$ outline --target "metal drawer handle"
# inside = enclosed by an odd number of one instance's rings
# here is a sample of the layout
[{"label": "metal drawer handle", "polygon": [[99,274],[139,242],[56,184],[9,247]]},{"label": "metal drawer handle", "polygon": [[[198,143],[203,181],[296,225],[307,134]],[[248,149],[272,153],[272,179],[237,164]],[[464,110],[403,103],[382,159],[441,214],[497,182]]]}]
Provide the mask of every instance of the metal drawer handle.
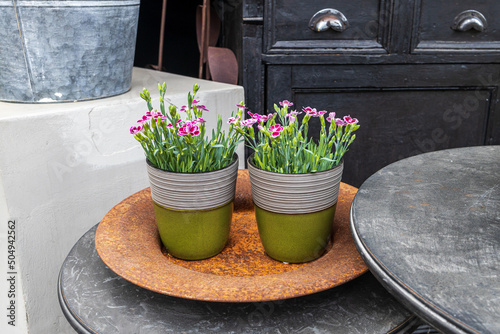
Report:
[{"label": "metal drawer handle", "polygon": [[487,21],[483,14],[477,11],[473,10],[467,10],[462,12],[455,17],[452,28],[453,30],[462,32],[467,31],[471,29],[474,29],[480,32],[484,31],[487,26]]},{"label": "metal drawer handle", "polygon": [[347,18],[339,11],[335,9],[327,8],[319,11],[312,16],[309,22],[309,28],[314,31],[319,32],[325,31],[331,28],[335,31],[342,32],[346,30],[349,26]]}]

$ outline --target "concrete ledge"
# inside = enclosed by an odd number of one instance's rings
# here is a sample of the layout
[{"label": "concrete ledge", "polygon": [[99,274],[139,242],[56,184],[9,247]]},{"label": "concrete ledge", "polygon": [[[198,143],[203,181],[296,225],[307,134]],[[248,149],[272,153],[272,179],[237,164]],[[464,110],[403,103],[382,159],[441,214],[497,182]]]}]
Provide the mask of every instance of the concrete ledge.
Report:
[{"label": "concrete ledge", "polygon": [[[85,231],[98,222],[113,206],[126,197],[148,186],[146,167],[142,149],[129,133],[129,128],[146,112],[146,104],[138,95],[144,86],[150,91],[153,97],[153,106],[159,106],[157,84],[164,81],[168,84],[166,97],[178,106],[186,104],[187,93],[196,82],[201,86],[198,96],[211,112],[206,113],[208,126],[215,126],[216,114],[221,114],[224,120],[236,109],[235,104],[244,100],[243,87],[212,82],[144,69],[134,68],[131,91],[115,97],[82,102],[53,104],[29,104],[0,102],[0,209],[0,227],[0,244],[6,245],[7,221],[11,218],[16,218],[16,240],[18,288],[17,301],[18,309],[15,333],[45,334],[50,333],[69,333],[73,331],[62,314],[57,299],[57,279],[60,266],[73,245]],[[4,296],[7,289],[4,280],[0,284],[0,290]],[[0,261],[2,272],[7,272],[6,261]],[[241,144],[237,153],[244,158],[244,148]],[[25,305],[28,322],[22,312]],[[240,159],[240,168],[244,167],[244,159]],[[21,284],[25,294],[20,295]],[[6,301],[1,297],[0,301],[4,306]]]}]

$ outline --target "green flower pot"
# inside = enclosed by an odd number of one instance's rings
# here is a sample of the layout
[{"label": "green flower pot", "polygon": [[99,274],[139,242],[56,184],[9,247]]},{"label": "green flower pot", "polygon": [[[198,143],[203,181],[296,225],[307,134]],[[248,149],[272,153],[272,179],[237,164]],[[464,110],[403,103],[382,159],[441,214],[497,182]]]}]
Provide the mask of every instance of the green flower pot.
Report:
[{"label": "green flower pot", "polygon": [[208,258],[216,255],[224,249],[229,236],[233,210],[233,201],[217,208],[206,210],[179,210],[169,209],[154,203],[155,215],[161,240],[163,244],[171,255],[178,258],[186,260],[199,260]]},{"label": "green flower pot", "polygon": [[171,255],[184,260],[199,260],[208,258],[216,255],[223,250],[229,237],[238,168],[238,158],[236,154],[233,161],[228,167],[215,171],[199,173],[178,173],[165,171],[155,168],[148,162],[147,167],[158,230],[162,243]]},{"label": "green flower pot", "polygon": [[270,257],[281,262],[294,263],[300,263],[312,261],[320,257],[324,252],[331,238],[336,205],[324,210],[317,212],[305,214],[284,214],[269,212],[254,205],[260,238],[266,252]]},{"label": "green flower pot", "polygon": [[333,223],[343,169],[343,163],[329,170],[315,173],[295,174],[286,174],[271,172],[259,169],[253,163],[253,155],[248,158],[248,167],[257,222],[261,241],[267,254],[272,258],[279,261],[290,263],[300,263],[307,262],[317,259],[324,253],[332,235]]}]

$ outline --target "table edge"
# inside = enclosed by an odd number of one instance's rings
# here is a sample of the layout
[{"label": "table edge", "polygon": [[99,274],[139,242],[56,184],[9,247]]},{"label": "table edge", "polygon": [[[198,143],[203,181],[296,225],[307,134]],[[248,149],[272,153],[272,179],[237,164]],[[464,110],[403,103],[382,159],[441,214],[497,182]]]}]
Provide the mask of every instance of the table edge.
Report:
[{"label": "table edge", "polygon": [[354,221],[353,214],[356,197],[352,201],[349,217],[349,221],[352,237],[358,251],[369,268],[370,271],[386,290],[393,295],[396,299],[422,319],[426,321],[438,330],[446,332],[461,334],[479,334],[481,333],[464,324],[443,311],[415,293],[395,277],[388,269],[383,266],[369,250],[359,236],[357,228]]},{"label": "table edge", "polygon": [[74,312],[73,313],[67,304],[62,286],[62,278],[63,272],[68,255],[72,253],[74,249],[78,244],[88,233],[97,228],[98,223],[89,229],[81,236],[68,253],[63,262],[60,270],[58,275],[57,286],[57,292],[59,304],[62,312],[68,322],[75,331],[79,334],[97,334],[96,332],[89,328],[85,326],[85,325]]}]

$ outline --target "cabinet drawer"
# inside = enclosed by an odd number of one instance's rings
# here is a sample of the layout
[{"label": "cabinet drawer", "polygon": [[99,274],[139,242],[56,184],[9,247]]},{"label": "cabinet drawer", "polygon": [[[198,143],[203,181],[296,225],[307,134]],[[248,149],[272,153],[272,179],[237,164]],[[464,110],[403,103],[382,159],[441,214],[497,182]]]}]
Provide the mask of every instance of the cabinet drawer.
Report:
[{"label": "cabinet drawer", "polygon": [[[390,18],[387,0],[354,0],[350,1],[336,0],[314,0],[310,1],[292,0],[271,0],[266,3],[266,9],[264,25],[266,52],[321,52],[352,52],[387,53],[384,48],[388,23]],[[310,21],[314,15],[318,23],[311,27],[327,26],[324,31],[315,31],[310,28]],[[343,27],[337,31],[328,27],[337,25],[342,22]],[[341,13],[317,13],[328,9],[333,9]],[[340,19],[343,14],[345,21]]]},{"label": "cabinet drawer", "polygon": [[500,2],[488,0],[474,1],[470,0],[466,1],[446,0],[437,1],[433,0],[421,0],[420,5],[419,15],[416,19],[414,38],[416,42],[414,45],[414,52],[453,51],[496,51],[500,50],[500,21],[497,16],[500,12]]}]

